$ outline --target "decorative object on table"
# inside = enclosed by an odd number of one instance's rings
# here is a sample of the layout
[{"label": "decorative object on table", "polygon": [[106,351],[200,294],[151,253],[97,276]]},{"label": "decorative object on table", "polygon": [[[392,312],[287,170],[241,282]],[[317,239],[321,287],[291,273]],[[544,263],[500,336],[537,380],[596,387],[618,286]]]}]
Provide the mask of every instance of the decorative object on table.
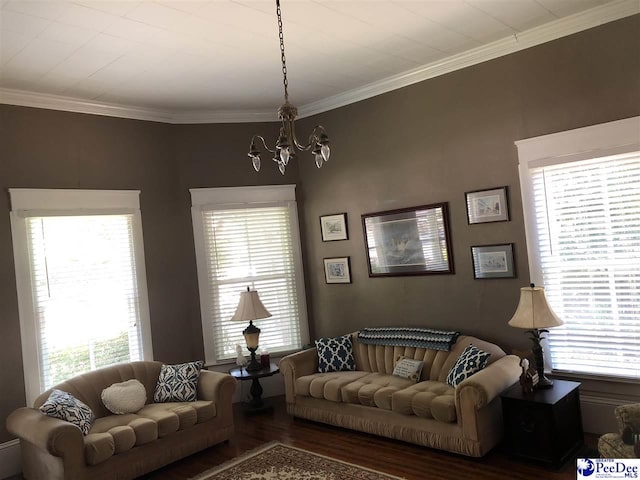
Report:
[{"label": "decorative object on table", "polygon": [[262,367],[259,361],[257,361],[255,353],[259,346],[260,329],[253,324],[253,320],[268,318],[272,316],[262,303],[256,290],[251,290],[247,286],[247,290],[241,293],[241,298],[235,313],[230,321],[249,321],[249,326],[242,332],[251,355],[251,358],[246,367],[247,370],[252,371],[260,370]]},{"label": "decorative object on table", "polygon": [[238,343],[236,346],[237,359],[236,357],[236,364],[239,366],[244,366],[247,362],[246,358],[243,354],[242,352],[242,348]]},{"label": "decorative object on table", "polygon": [[282,124],[278,139],[273,150],[268,147],[263,137],[255,134],[252,138],[248,154],[256,171],[260,171],[261,163],[260,152],[257,147],[258,139],[266,150],[275,155],[272,159],[278,166],[280,173],[284,176],[287,164],[296,155],[296,150],[303,151],[312,150],[317,168],[321,167],[323,163],[328,161],[330,154],[329,140],[322,125],[315,125],[306,145],[300,144],[296,136],[294,123],[297,115],[297,108],[288,101],[288,85],[286,61],[284,47],[283,27],[279,0],[276,0],[276,11],[278,22],[284,90],[284,104],[278,109],[278,116]]},{"label": "decorative object on table", "polygon": [[323,242],[346,240],[348,239],[348,231],[346,217],[347,213],[342,213],[338,214],[320,216],[320,220],[322,239]]},{"label": "decorative object on table", "polygon": [[325,275],[325,280],[327,284],[347,283],[351,283],[350,270],[350,257],[338,257],[334,258],[323,258]]},{"label": "decorative object on table", "polygon": [[519,362],[522,368],[522,372],[519,381],[520,384],[524,393],[532,393],[536,384],[538,383],[538,376],[537,372],[532,373],[529,368],[529,359],[524,358]]},{"label": "decorative object on table", "polygon": [[473,267],[474,279],[514,278],[515,278],[515,271],[513,249],[513,243],[477,246],[471,246],[471,252]]},{"label": "decorative object on table", "polygon": [[507,186],[468,192],[465,193],[468,223],[473,224],[508,221],[509,215],[507,195]]},{"label": "decorative object on table", "polygon": [[260,354],[260,361],[262,368],[266,368],[269,367],[270,363],[270,355],[266,347],[263,347]]},{"label": "decorative object on table", "polygon": [[448,222],[448,206],[446,202],[436,204],[393,210],[362,215],[366,252],[370,277],[439,274],[449,274],[454,273],[451,243]]},{"label": "decorative object on table", "polygon": [[259,447],[197,476],[192,480],[224,480],[276,478],[282,480],[321,479],[344,479],[393,480],[401,480],[400,477],[391,475],[298,448],[274,442]]},{"label": "decorative object on table", "polygon": [[510,326],[518,328],[528,329],[528,333],[533,345],[532,349],[536,360],[536,369],[538,374],[539,380],[535,388],[551,388],[554,382],[546,377],[544,371],[544,363],[543,350],[540,342],[544,339],[543,334],[548,332],[547,328],[563,325],[564,323],[561,319],[557,317],[547,302],[544,293],[544,288],[536,287],[532,282],[529,287],[522,287],[520,298],[516,311],[510,321],[508,322]]}]

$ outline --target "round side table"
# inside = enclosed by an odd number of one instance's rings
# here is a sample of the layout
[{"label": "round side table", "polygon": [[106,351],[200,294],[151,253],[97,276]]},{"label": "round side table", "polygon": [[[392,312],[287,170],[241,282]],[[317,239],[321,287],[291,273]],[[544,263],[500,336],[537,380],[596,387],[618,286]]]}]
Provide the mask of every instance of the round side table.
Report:
[{"label": "round side table", "polygon": [[276,363],[271,362],[269,367],[265,367],[259,370],[249,371],[243,366],[237,366],[230,369],[229,374],[240,381],[251,380],[252,382],[250,390],[251,400],[244,405],[245,414],[255,414],[270,411],[274,408],[269,402],[262,399],[263,389],[259,381],[260,378],[269,377],[279,373],[279,369]]}]

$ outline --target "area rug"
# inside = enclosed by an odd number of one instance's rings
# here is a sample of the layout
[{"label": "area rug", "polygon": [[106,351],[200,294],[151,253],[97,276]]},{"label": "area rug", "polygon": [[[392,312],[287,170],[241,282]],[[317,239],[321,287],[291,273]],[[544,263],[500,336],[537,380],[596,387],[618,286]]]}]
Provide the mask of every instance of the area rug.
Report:
[{"label": "area rug", "polygon": [[398,477],[390,475],[294,447],[275,442],[260,447],[213,469],[199,475],[191,480],[403,480]]}]

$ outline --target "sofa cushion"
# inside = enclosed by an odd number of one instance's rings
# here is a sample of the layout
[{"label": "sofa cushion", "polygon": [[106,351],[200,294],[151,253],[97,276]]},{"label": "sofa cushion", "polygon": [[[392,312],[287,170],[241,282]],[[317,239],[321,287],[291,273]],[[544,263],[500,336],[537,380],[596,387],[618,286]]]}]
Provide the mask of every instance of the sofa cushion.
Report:
[{"label": "sofa cushion", "polygon": [[119,426],[111,428],[107,433],[113,437],[114,443],[114,453],[118,454],[131,449],[136,443],[136,436],[134,431],[132,427],[127,425],[128,426]]},{"label": "sofa cushion", "polygon": [[101,396],[102,402],[109,411],[115,414],[135,413],[143,407],[146,401],[146,391],[144,385],[136,379],[131,379],[127,381],[113,384],[102,391]]},{"label": "sofa cushion", "polygon": [[441,421],[452,422],[456,420],[454,391],[455,392],[454,388],[442,382],[432,381],[423,381],[394,393],[392,396],[392,411],[402,414],[408,415],[412,414],[422,418],[434,418]]},{"label": "sofa cushion", "polygon": [[424,361],[420,360],[416,360],[403,356],[399,356],[396,360],[393,372],[393,375],[403,378],[412,380],[416,384],[420,378],[421,373],[424,365]]},{"label": "sofa cushion", "polygon": [[173,365],[163,365],[157,382],[154,397],[154,402],[188,402],[197,400],[197,387],[199,375],[203,365],[203,361],[197,361]]},{"label": "sofa cushion", "polygon": [[295,380],[295,391],[296,395],[318,398],[338,402],[342,402],[341,390],[343,386],[360,378],[368,374],[368,372],[356,371],[347,371],[345,372],[319,373],[300,377]]},{"label": "sofa cushion", "polygon": [[383,408],[391,410],[391,397],[394,392],[401,390],[414,383],[413,380],[380,373],[370,373],[355,381],[348,383],[342,387],[342,402],[361,404],[367,406]]},{"label": "sofa cushion", "polygon": [[90,434],[97,433],[110,433],[112,429],[119,427],[126,426],[130,427],[133,431],[135,436],[135,445],[142,445],[158,439],[158,426],[156,422],[148,418],[141,417],[135,414],[125,414],[123,415],[112,415],[96,419],[91,429]]},{"label": "sofa cushion", "polygon": [[454,387],[478,371],[482,370],[487,364],[490,354],[479,349],[473,345],[469,344],[458,358],[447,376],[446,382],[450,385]]},{"label": "sofa cushion", "polygon": [[142,417],[150,419],[157,423],[158,427],[158,437],[162,438],[179,430],[180,428],[180,419],[178,415],[166,408],[160,408],[164,405],[160,403],[152,403],[154,404],[149,404],[142,408],[137,414]]},{"label": "sofa cushion", "polygon": [[115,454],[115,443],[112,435],[108,433],[90,433],[84,437],[84,448],[85,460],[88,465],[96,465],[103,462]]},{"label": "sofa cushion", "polygon": [[351,371],[355,370],[355,362],[353,354],[353,349],[350,335],[343,335],[345,336],[334,338],[321,338],[315,341],[318,354],[318,372],[325,373],[341,371]]},{"label": "sofa cushion", "polygon": [[57,389],[53,389],[47,400],[40,406],[39,410],[48,416],[60,419],[71,423],[77,426],[85,436],[88,434],[95,417],[94,413],[86,404],[79,400],[69,393]]}]

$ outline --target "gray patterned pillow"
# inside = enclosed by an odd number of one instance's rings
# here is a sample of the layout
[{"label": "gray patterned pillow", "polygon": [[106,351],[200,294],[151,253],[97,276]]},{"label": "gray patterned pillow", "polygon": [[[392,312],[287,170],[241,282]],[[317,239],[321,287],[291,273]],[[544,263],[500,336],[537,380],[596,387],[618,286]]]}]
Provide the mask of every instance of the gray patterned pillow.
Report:
[{"label": "gray patterned pillow", "polygon": [[326,373],[340,371],[352,371],[356,369],[355,361],[353,356],[352,343],[349,335],[335,338],[321,338],[315,341],[318,353],[319,373]]},{"label": "gray patterned pillow", "polygon": [[479,349],[471,344],[469,344],[462,353],[448,374],[446,381],[451,386],[455,387],[464,380],[485,367],[488,361],[490,354]]},{"label": "gray patterned pillow", "polygon": [[196,401],[197,397],[197,385],[200,372],[203,366],[203,361],[198,361],[172,365],[163,365],[159,377],[154,394],[154,402],[187,402]]},{"label": "gray patterned pillow", "polygon": [[46,401],[39,409],[43,413],[51,417],[57,418],[71,423],[75,425],[82,431],[83,435],[87,435],[95,418],[95,416],[89,407],[69,393],[54,388]]}]

